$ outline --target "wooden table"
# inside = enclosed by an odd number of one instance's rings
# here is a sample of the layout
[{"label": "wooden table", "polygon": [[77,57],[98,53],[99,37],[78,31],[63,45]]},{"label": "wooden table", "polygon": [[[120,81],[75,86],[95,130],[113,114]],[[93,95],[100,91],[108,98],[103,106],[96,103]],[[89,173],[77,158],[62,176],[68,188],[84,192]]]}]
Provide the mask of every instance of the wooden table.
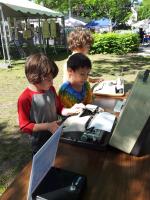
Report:
[{"label": "wooden table", "polygon": [[[88,185],[83,198],[85,200],[150,200],[150,154],[142,157],[135,157],[124,153],[111,147],[104,151],[100,151],[92,150],[76,146],[65,144],[60,143],[59,146],[55,163],[55,166],[58,167],[69,170],[86,175],[88,181]],[[8,188],[2,196],[0,200],[26,200],[26,197],[28,188],[28,184],[31,166],[31,161],[25,167]],[[114,100],[109,102],[113,104]]]},{"label": "wooden table", "polygon": [[107,111],[112,112],[113,112],[113,108],[114,108],[117,101],[118,100],[122,100],[127,99],[127,98],[129,94],[130,93],[126,93],[124,96],[120,96],[116,97],[118,96],[112,97],[114,96],[110,97],[112,96],[98,95],[94,95],[93,105],[94,104],[95,104],[102,107],[103,108]]}]

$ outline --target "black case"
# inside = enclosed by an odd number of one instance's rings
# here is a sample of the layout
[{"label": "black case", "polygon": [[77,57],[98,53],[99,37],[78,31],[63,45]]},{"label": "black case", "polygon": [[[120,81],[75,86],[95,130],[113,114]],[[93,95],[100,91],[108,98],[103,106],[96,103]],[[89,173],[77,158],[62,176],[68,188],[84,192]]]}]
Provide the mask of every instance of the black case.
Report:
[{"label": "black case", "polygon": [[34,200],[77,200],[81,199],[83,192],[84,189],[86,185],[86,177],[82,175],[70,171],[52,167],[40,184],[34,192],[32,196]]},{"label": "black case", "polygon": [[31,169],[29,185],[28,190],[28,195],[27,199],[30,200],[69,200],[67,199],[75,200],[79,200],[86,185],[86,177],[80,174],[70,171],[53,167],[53,164],[55,160],[57,150],[60,137],[60,136],[62,132],[62,126],[60,126],[56,131],[49,139],[33,157],[32,164],[32,169]]}]

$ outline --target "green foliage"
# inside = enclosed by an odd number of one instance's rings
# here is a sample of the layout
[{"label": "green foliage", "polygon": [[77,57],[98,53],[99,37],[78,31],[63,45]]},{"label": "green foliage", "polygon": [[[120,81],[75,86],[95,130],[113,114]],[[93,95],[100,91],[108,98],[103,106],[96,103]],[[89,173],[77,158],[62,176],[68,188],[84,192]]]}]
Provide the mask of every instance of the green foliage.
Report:
[{"label": "green foliage", "polygon": [[125,54],[130,52],[134,52],[138,50],[139,44],[139,39],[138,34],[134,34],[130,33],[126,34],[108,33],[104,34],[99,34],[96,33],[93,35],[94,39],[94,43],[91,49],[91,54],[105,53],[114,54]]},{"label": "green foliage", "polygon": [[[95,12],[97,16],[100,15],[104,17],[106,17],[110,19],[115,22],[122,23],[120,22],[124,22],[124,19],[130,10],[131,2],[130,0],[106,0],[108,1],[104,0],[86,0],[87,3],[91,5],[95,8]],[[93,15],[93,12],[90,14]]]},{"label": "green foliage", "polygon": [[[88,20],[97,19],[97,18],[106,17],[110,19],[115,22],[120,23],[124,23],[125,21],[125,19],[130,12],[131,2],[130,0],[84,0],[70,0],[71,7],[71,11],[74,16],[88,18]],[[69,13],[68,12],[69,6],[68,0],[34,0],[38,3],[43,2],[44,6],[48,7],[51,9],[57,10],[65,14]]]},{"label": "green foliage", "polygon": [[143,5],[148,6],[150,6],[150,1],[148,0],[143,0]]},{"label": "green foliage", "polygon": [[[56,10],[61,12],[65,14],[67,14],[69,10],[69,0],[35,0],[36,4],[37,2],[38,4],[42,2],[44,6],[48,7],[48,8]],[[84,5],[85,0],[70,0],[70,2],[72,13],[74,13],[75,12],[77,16],[79,15],[82,9],[82,5]]]},{"label": "green foliage", "polygon": [[144,5],[142,7],[141,5],[138,9],[138,20],[142,20],[145,19],[150,18],[150,6]]}]

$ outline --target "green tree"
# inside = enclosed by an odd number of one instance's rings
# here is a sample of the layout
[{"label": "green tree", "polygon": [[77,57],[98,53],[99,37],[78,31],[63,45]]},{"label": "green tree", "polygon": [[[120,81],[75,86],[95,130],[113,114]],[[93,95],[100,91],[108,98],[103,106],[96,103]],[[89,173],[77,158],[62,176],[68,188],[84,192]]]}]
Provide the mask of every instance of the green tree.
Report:
[{"label": "green tree", "polygon": [[150,6],[150,1],[148,0],[143,0],[143,5],[146,6]]},{"label": "green tree", "polygon": [[[35,0],[35,2],[39,4],[39,3],[43,2],[43,5],[51,9],[57,10],[61,12],[66,14],[67,12],[68,14],[69,8],[69,0]],[[70,0],[71,5],[71,9],[73,13],[78,13],[79,11],[80,5],[82,8],[83,3],[84,5],[85,0]]]},{"label": "green tree", "polygon": [[138,20],[142,20],[145,19],[150,18],[150,6],[141,5],[138,9]]},{"label": "green tree", "polygon": [[40,4],[42,2],[44,6],[50,8],[50,9],[54,9],[60,11],[61,10],[62,11],[67,9],[67,1],[63,0],[55,0],[57,1],[51,0],[35,0],[36,3]]},{"label": "green tree", "polygon": [[[86,0],[71,0],[70,1],[71,3],[71,8],[73,15],[78,16],[86,17],[90,19],[96,18],[94,19],[96,19],[100,17],[106,17],[118,23],[124,23],[127,19],[130,13],[131,1],[129,0]],[[40,0],[36,0],[37,3],[40,3],[41,1],[45,4],[43,5],[52,9],[58,10],[64,13],[67,13],[69,8],[69,6],[68,2],[69,0]]]},{"label": "green tree", "polygon": [[92,17],[96,17],[94,18],[101,16],[106,17],[118,23],[124,23],[127,18],[130,12],[131,2],[130,0],[106,0],[86,0],[86,3],[88,3],[94,6],[95,9],[93,10],[96,12],[93,12]]}]

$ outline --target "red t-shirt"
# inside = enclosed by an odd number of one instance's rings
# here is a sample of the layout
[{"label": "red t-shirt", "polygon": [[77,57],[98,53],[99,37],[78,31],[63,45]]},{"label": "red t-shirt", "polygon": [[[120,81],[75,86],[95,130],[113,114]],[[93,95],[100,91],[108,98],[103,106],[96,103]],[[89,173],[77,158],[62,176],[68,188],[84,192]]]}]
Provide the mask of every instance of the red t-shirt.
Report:
[{"label": "red t-shirt", "polygon": [[60,100],[56,93],[55,89],[52,85],[48,91],[38,92],[33,91],[28,88],[26,88],[20,96],[18,100],[18,112],[19,124],[20,128],[23,132],[30,133],[31,135],[34,125],[37,123],[45,123],[49,122],[56,121],[59,113],[60,115],[63,108],[63,105],[62,105]]}]

